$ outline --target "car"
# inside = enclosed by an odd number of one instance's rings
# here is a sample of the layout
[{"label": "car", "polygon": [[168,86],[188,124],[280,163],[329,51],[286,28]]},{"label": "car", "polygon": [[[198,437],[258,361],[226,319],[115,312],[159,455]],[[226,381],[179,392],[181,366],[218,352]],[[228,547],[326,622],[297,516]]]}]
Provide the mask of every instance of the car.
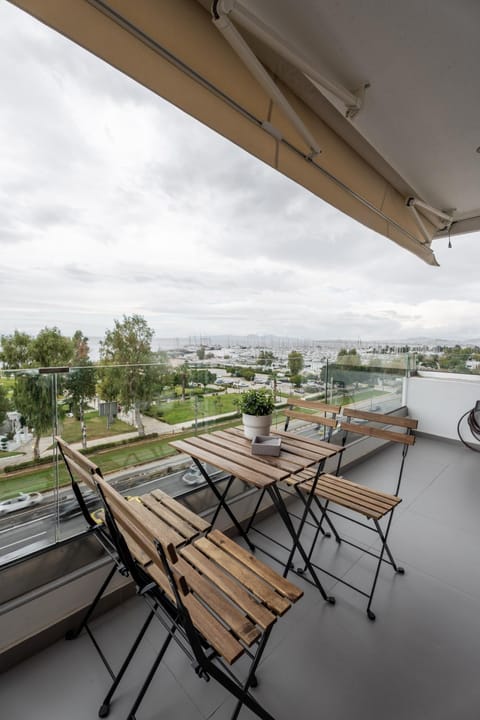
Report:
[{"label": "car", "polygon": [[182,481],[188,485],[198,485],[206,482],[206,481],[199,469],[195,464],[192,464],[184,474],[182,477]]},{"label": "car", "polygon": [[[75,496],[64,496],[60,501],[59,515],[61,519],[68,519],[81,514],[81,510],[78,502]],[[100,499],[96,492],[91,491],[82,493],[83,498],[88,509],[91,512],[100,506]]]},{"label": "car", "polygon": [[39,504],[42,500],[42,494],[38,492],[26,493],[21,492],[17,497],[11,498],[0,502],[0,515],[6,514],[30,507]]}]

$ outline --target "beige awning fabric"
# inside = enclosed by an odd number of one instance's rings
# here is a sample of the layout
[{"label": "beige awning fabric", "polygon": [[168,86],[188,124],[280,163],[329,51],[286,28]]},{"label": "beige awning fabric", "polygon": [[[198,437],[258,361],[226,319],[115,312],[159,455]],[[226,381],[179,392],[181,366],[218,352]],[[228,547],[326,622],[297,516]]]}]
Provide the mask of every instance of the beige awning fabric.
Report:
[{"label": "beige awning fabric", "polygon": [[400,245],[431,265],[437,264],[429,243],[439,228],[427,214],[422,215],[422,230],[402,195],[385,176],[371,165],[309,106],[277,78],[277,85],[317,142],[321,153],[312,157],[310,148],[279,105],[274,102],[213,24],[210,13],[196,0],[66,0],[14,0],[13,3],[213,129],[359,222]]}]

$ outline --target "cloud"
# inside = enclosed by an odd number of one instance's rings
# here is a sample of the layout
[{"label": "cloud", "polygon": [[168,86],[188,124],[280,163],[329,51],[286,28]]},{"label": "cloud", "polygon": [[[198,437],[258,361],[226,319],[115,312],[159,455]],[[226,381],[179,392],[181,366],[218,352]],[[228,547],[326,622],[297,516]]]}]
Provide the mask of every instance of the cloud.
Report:
[{"label": "cloud", "polygon": [[159,336],[275,334],[309,338],[400,339],[413,335],[464,337],[478,334],[478,269],[480,262],[479,235],[454,238],[451,251],[443,239],[434,246],[442,267],[432,268],[394,244],[357,223],[124,76],[7,3],[0,4],[0,47],[3,93],[0,133],[2,172],[0,176],[0,216],[2,333],[18,328],[34,333],[46,325],[56,325],[69,334],[81,327],[88,336],[101,336],[117,319],[135,312],[144,315]]}]

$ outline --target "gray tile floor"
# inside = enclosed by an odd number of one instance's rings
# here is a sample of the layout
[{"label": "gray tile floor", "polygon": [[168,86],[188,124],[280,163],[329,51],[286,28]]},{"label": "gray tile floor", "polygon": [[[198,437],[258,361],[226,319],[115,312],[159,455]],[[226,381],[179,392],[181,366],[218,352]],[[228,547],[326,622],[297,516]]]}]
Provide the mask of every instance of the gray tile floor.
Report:
[{"label": "gray tile floor", "polygon": [[[394,576],[388,566],[382,570],[374,603],[377,619],[373,624],[365,615],[365,599],[322,575],[337,600],[335,607],[324,603],[315,589],[299,578],[306,595],[275,628],[259,672],[260,685],[255,693],[277,720],[304,720],[325,717],[336,720],[477,720],[480,716],[480,562],[478,550],[480,539],[480,456],[457,445],[421,437],[409,454],[401,494],[403,498],[392,527],[391,545],[406,570],[405,576]],[[0,715],[7,720],[85,720],[96,716],[109,679],[87,636],[72,642],[59,642],[0,677]],[[229,718],[234,704],[220,686],[199,680],[182,654],[172,646],[137,715],[138,720],[202,719],[223,720]],[[94,630],[115,667],[147,611],[141,600],[135,598],[96,621]],[[316,560],[357,584],[369,577],[372,560],[345,545],[339,546],[331,539],[320,542],[316,552]],[[111,709],[110,718],[125,718],[133,695],[164,631],[159,626],[147,636],[141,662],[131,669]],[[347,473],[352,479],[391,491],[391,462],[398,459],[398,448],[389,448]],[[271,517],[262,524],[265,531],[280,533],[279,521]],[[254,716],[245,708],[239,717],[246,720]]]}]

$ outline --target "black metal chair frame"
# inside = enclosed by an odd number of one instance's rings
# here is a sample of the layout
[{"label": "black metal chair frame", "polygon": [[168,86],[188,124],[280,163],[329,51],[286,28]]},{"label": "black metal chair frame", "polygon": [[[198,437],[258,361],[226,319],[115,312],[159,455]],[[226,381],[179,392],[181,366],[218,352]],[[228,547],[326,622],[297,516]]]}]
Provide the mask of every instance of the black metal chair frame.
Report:
[{"label": "black metal chair frame", "polygon": [[[315,568],[344,585],[368,598],[367,615],[370,620],[375,620],[376,616],[371,607],[382,563],[390,564],[396,573],[403,575],[406,570],[397,564],[387,542],[393,518],[394,506],[382,517],[387,517],[386,524],[383,530],[378,519],[372,518],[373,527],[367,523],[356,519],[331,507],[329,499],[322,502],[315,493],[316,486],[320,478],[316,477],[307,494],[302,489],[302,482],[295,486],[297,494],[307,508],[307,501],[312,495],[316,506],[320,513],[320,518],[316,524],[316,531],[308,555],[310,562]],[[312,561],[312,556],[320,533],[326,537],[330,537],[330,533],[325,532],[322,526],[324,521],[328,523],[337,543],[349,545],[376,559],[377,563],[372,584],[368,592],[361,588],[353,585],[342,578],[321,567]],[[341,536],[332,521],[330,515],[334,515],[378,534],[381,544],[380,551],[376,553],[361,545]],[[348,408],[343,408],[343,415],[340,420],[341,425],[346,427],[342,441],[345,447],[348,433],[363,435],[369,435],[370,431],[365,433],[364,426],[354,426],[349,420],[363,416],[368,416],[368,422],[381,423],[386,416],[373,413],[365,413]],[[402,444],[401,461],[393,495],[398,498],[408,450],[414,439],[413,431],[417,424],[415,420],[408,418],[411,422],[404,433],[395,433],[398,437],[391,436],[391,441]],[[306,522],[306,510],[298,532],[301,533]],[[396,424],[396,416],[390,416],[391,424]],[[304,574],[306,568],[297,568],[297,572]],[[339,470],[342,456],[340,454],[337,475]],[[375,437],[375,430],[371,436]]]},{"label": "black metal chair frame", "polygon": [[[117,571],[124,577],[128,577],[129,571],[119,556],[115,544],[105,523],[96,523],[91,516],[85,501],[74,471],[75,466],[80,478],[86,482],[86,477],[82,477],[82,471],[89,474],[90,484],[98,493],[95,475],[103,478],[100,468],[86,458],[81,459],[86,467],[78,466],[67,454],[64,449],[64,445],[68,447],[70,452],[76,453],[61,437],[56,437],[57,444],[69,475],[73,492],[89,529],[113,563],[106,576],[78,625],[67,632],[65,638],[69,640],[76,639],[85,629],[110,675],[114,678],[114,673],[103,651],[97,641],[89,626],[89,622],[99,603]],[[99,492],[99,501],[103,501]]]},{"label": "black metal chair frame", "polygon": [[[324,531],[310,504],[305,515],[299,516],[292,512],[288,514],[300,522],[299,530],[297,532],[298,537],[305,523],[314,525],[314,527],[319,527],[321,532],[327,537],[331,537],[329,533]],[[253,526],[262,501],[266,492],[265,488],[259,493],[259,497],[252,514],[249,519],[246,529],[242,532],[247,536],[251,528],[271,540],[272,539]],[[312,419],[307,421],[319,426],[323,425],[323,442],[331,443],[331,438],[335,425],[323,423],[323,417],[312,414]],[[333,406],[322,403],[319,403],[318,412],[328,412],[332,417],[331,419],[336,422],[337,413],[339,412],[340,406]],[[286,566],[287,569],[294,569],[291,562],[295,553],[295,546],[290,552],[289,559]],[[337,467],[337,473],[340,466],[343,447],[345,444],[345,436],[342,441]],[[298,401],[294,398],[289,398],[288,402],[290,410],[297,405]],[[316,470],[317,473],[321,473],[327,459],[323,459],[319,464]],[[295,497],[295,493],[290,491],[286,486],[281,488],[282,493]],[[284,426],[284,431],[287,431],[290,423],[290,416],[287,415]],[[307,519],[308,514],[312,517],[313,523],[309,523]],[[301,399],[300,403],[305,403]],[[284,545],[283,548],[289,550]]]},{"label": "black metal chair frame", "polygon": [[244,653],[252,659],[246,678],[243,682],[233,672],[214,649],[202,636],[193,623],[189,612],[185,605],[184,599],[190,592],[187,582],[174,568],[178,559],[174,545],[164,546],[160,540],[154,539],[155,549],[169,583],[174,599],[173,603],[166,595],[144,568],[140,567],[133,557],[123,536],[101,485],[97,478],[100,493],[104,504],[106,522],[119,555],[137,586],[137,592],[146,602],[149,607],[149,614],[133,643],[99,710],[99,717],[106,717],[109,713],[112,699],[128,667],[133,659],[152,620],[156,617],[167,632],[167,636],[147,674],[143,683],[127,716],[127,720],[133,720],[138,709],[172,640],[181,648],[193,666],[198,677],[208,682],[212,677],[238,700],[230,720],[236,720],[244,705],[263,720],[274,720],[273,716],[265,710],[251,694],[249,690],[257,686],[256,671],[260,662],[273,626],[267,627],[257,642],[257,648],[254,653],[244,645]]}]

